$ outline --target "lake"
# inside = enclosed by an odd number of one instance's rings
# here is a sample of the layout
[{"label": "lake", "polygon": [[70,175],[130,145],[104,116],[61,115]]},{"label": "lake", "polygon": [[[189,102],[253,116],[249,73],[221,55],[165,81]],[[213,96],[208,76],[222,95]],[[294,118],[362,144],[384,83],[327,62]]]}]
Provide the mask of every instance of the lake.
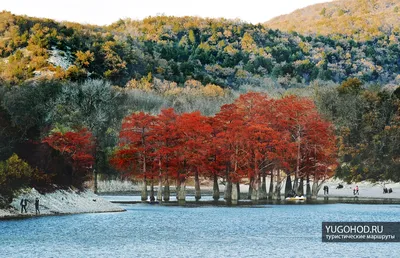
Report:
[{"label": "lake", "polygon": [[399,257],[400,243],[321,243],[321,223],[328,221],[364,221],[368,222],[383,221],[400,222],[400,205],[333,204],[263,205],[252,207],[232,207],[210,206],[194,207],[164,206],[143,204],[123,205],[127,212],[117,213],[106,213],[40,217],[16,220],[0,221],[0,257],[319,257],[323,256],[328,257]]}]

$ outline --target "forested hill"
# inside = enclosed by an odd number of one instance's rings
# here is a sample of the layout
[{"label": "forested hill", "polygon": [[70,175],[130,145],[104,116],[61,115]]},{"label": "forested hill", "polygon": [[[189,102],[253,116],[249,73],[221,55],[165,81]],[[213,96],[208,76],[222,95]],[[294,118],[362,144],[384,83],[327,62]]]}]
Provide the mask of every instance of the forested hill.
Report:
[{"label": "forested hill", "polygon": [[0,80],[7,84],[16,85],[28,80],[40,78],[54,78],[62,80],[82,81],[88,78],[107,79],[115,85],[142,88],[149,87],[151,81],[155,78],[168,83],[172,82],[182,87],[188,81],[195,80],[204,85],[216,85],[227,88],[238,88],[242,85],[250,85],[264,87],[266,83],[278,88],[303,87],[315,79],[340,83],[349,77],[356,77],[365,82],[377,82],[381,85],[396,82],[400,69],[400,50],[398,44],[399,34],[394,30],[392,36],[382,36],[363,42],[344,36],[304,36],[295,32],[289,33],[274,30],[262,25],[253,25],[236,20],[214,19],[204,19],[196,17],[184,17],[180,18],[163,16],[148,18],[140,21],[128,20],[120,20],[108,27],[92,26],[19,16],[3,11],[0,15]]},{"label": "forested hill", "polygon": [[277,17],[267,22],[266,25],[275,29],[280,29],[284,31],[295,31],[300,33],[328,35],[333,34],[344,34],[360,40],[369,40],[377,36],[385,36],[398,35],[400,28],[400,0],[338,0],[325,3],[313,5],[296,11],[290,14]]},{"label": "forested hill", "polygon": [[[22,172],[15,164],[27,167],[18,157],[28,162],[32,169],[38,168],[43,174],[26,170],[29,184],[46,188],[52,184],[80,187],[91,173],[92,164],[96,173],[111,174],[116,172],[109,161],[118,147],[121,124],[131,113],[144,112],[152,116],[143,123],[153,124],[153,115],[163,114],[162,121],[179,121],[167,114],[172,111],[183,117],[198,116],[200,111],[204,116],[218,116],[221,109],[229,112],[219,116],[236,120],[246,112],[230,113],[236,104],[222,106],[234,102],[239,95],[250,90],[266,92],[273,97],[290,95],[295,94],[313,97],[314,104],[309,101],[286,105],[287,114],[265,113],[263,108],[281,110],[265,102],[255,102],[261,107],[251,114],[262,113],[266,117],[280,117],[282,126],[290,121],[298,121],[299,110],[304,110],[301,103],[308,103],[322,115],[334,124],[337,141],[339,165],[336,170],[336,175],[347,180],[400,180],[400,68],[400,51],[397,34],[379,36],[363,42],[347,36],[305,36],[296,32],[284,32],[261,25],[254,25],[235,20],[159,16],[137,21],[125,19],[108,26],[93,26],[20,16],[3,11],[0,15],[0,190],[4,190],[11,166],[18,175]],[[304,145],[302,161],[307,166],[321,164],[312,155],[327,157],[309,142],[303,140]],[[160,124],[160,128],[174,128],[167,130],[184,132],[178,127]],[[299,135],[286,138],[300,143],[300,139],[307,139]],[[60,148],[58,142],[66,142],[72,145]],[[330,137],[312,137],[326,142]],[[238,106],[245,106],[254,100],[249,99]],[[150,166],[159,163],[146,158]],[[249,134],[237,134],[244,140]],[[250,127],[252,131],[259,131],[258,126]],[[333,149],[329,146],[326,153],[332,153]],[[246,166],[256,163],[246,161]],[[299,168],[299,163],[289,162]],[[301,125],[292,128],[308,128]],[[203,164],[199,160],[191,164]],[[186,122],[180,122],[183,129]],[[245,149],[242,153],[252,153]],[[201,121],[195,117],[192,121]]]}]

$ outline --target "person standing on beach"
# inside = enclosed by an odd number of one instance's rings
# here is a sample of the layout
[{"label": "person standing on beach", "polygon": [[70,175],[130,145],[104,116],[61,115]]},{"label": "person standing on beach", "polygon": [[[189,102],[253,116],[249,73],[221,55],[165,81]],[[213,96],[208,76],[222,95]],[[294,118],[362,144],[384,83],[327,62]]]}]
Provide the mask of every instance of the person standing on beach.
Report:
[{"label": "person standing on beach", "polygon": [[24,200],[24,205],[25,213],[27,213],[27,209],[26,209],[28,204],[28,200],[26,197]]},{"label": "person standing on beach", "polygon": [[324,195],[328,195],[329,193],[329,189],[327,185],[325,185],[323,189],[324,189]]},{"label": "person standing on beach", "polygon": [[353,193],[359,195],[359,188],[357,185],[355,188],[355,193]]},{"label": "person standing on beach", "polygon": [[27,208],[26,210],[27,204],[27,200],[26,198],[22,198],[20,203],[21,209],[21,213],[24,213],[24,210],[26,214],[27,212]]},{"label": "person standing on beach", "polygon": [[23,213],[24,209],[24,207],[26,212],[26,208],[24,206],[24,198],[22,198],[20,202],[21,209],[21,213]]},{"label": "person standing on beach", "polygon": [[20,203],[21,207],[21,212],[22,214],[25,210],[25,213],[27,213],[27,209],[26,209],[28,201],[26,198],[22,198]]},{"label": "person standing on beach", "polygon": [[36,215],[40,214],[39,205],[39,199],[40,198],[36,197],[35,202],[35,209]]}]

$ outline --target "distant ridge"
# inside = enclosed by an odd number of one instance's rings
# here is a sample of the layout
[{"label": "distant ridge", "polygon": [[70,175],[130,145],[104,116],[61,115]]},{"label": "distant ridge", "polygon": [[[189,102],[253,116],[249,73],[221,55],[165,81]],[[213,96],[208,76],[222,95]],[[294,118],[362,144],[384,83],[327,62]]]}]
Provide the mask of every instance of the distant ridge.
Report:
[{"label": "distant ridge", "polygon": [[363,40],[367,40],[376,36],[389,35],[400,32],[400,0],[339,0],[315,5],[297,10],[290,14],[277,17],[265,23],[269,27],[286,31],[294,31],[307,34],[318,34],[322,35],[339,34],[350,35],[357,39]]}]

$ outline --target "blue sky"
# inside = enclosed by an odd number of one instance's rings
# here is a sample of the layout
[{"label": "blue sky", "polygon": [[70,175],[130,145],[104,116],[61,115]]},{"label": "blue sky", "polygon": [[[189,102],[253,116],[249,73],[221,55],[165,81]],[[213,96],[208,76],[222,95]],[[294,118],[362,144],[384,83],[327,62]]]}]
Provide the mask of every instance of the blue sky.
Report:
[{"label": "blue sky", "polygon": [[168,15],[179,16],[222,17],[232,19],[238,18],[244,21],[253,23],[264,22],[274,17],[291,12],[299,8],[317,3],[326,2],[330,0],[280,0],[276,1],[272,0],[205,0],[192,1],[174,0],[80,0],[68,0],[64,1],[54,0],[14,0],[10,1],[6,0],[0,0],[0,10],[5,10],[10,11],[15,14],[25,14],[29,16],[52,18],[61,21],[65,21],[63,20],[102,25],[109,24],[116,21],[121,18],[142,19],[149,16],[154,16],[162,14]]}]

